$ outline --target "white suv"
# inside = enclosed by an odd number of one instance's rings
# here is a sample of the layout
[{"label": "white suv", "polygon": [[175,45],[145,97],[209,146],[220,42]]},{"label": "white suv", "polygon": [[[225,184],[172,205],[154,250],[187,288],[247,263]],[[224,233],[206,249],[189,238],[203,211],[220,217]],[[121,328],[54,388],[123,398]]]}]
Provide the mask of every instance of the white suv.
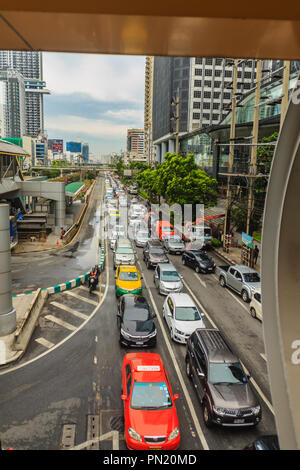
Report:
[{"label": "white suv", "polygon": [[198,328],[206,328],[202,318],[205,315],[200,313],[196,305],[190,296],[185,293],[176,293],[168,295],[163,305],[163,317],[165,320],[169,329],[171,337],[174,341],[185,344],[190,335]]}]

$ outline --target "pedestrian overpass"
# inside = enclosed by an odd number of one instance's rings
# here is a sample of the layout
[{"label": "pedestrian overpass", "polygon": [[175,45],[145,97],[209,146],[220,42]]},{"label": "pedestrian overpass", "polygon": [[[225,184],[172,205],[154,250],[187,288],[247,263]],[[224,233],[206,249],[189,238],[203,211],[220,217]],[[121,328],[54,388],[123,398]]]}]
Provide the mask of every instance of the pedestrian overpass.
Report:
[{"label": "pedestrian overpass", "polygon": [[[29,0],[25,3],[18,0],[12,0],[1,7],[0,49],[32,50],[116,54],[176,56],[250,58],[300,60],[300,4],[289,0],[274,7],[274,2],[254,0],[250,2],[225,2],[218,0],[214,2],[160,2],[156,0],[146,3],[136,1],[125,3],[120,1],[96,3],[90,0],[77,5],[69,0],[61,2]],[[273,402],[281,449],[300,449],[300,291],[299,287],[300,245],[300,219],[297,214],[300,197],[300,110],[296,90],[291,99],[280,134],[273,161],[265,212],[262,257],[262,297],[264,316],[264,334]]]}]

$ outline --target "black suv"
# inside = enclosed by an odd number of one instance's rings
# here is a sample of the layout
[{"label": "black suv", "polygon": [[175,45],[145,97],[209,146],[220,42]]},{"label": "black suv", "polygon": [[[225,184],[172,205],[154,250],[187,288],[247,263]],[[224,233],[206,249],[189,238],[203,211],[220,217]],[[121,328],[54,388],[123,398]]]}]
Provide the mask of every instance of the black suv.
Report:
[{"label": "black suv", "polygon": [[146,264],[148,269],[151,267],[155,267],[159,263],[169,263],[169,259],[159,240],[157,239],[153,239],[155,240],[148,241],[143,251],[143,258]]},{"label": "black suv", "polygon": [[198,274],[199,272],[206,273],[214,273],[216,268],[216,264],[214,262],[211,257],[210,257],[203,251],[190,251],[188,250],[183,253],[182,258],[182,263],[193,268]]},{"label": "black suv", "polygon": [[261,408],[252,388],[240,362],[217,329],[196,329],[187,341],[186,362],[186,371],[187,375],[192,381],[199,399],[203,407],[203,416],[205,424],[209,427],[215,424],[222,426],[249,426],[257,425],[261,419]]},{"label": "black suv", "polygon": [[156,344],[156,337],[157,331],[153,319],[157,316],[151,310],[147,301],[143,296],[131,294],[126,294],[122,296],[118,305],[117,321],[120,332],[120,342],[121,346],[130,347],[128,346],[141,347],[154,347]]}]

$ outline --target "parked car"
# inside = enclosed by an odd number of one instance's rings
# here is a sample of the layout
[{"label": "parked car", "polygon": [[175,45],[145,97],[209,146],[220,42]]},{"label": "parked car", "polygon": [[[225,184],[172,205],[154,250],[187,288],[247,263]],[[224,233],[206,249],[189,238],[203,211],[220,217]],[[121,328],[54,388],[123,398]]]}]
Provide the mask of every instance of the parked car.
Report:
[{"label": "parked car", "polygon": [[169,259],[164,250],[161,246],[156,246],[150,245],[149,247],[149,241],[143,251],[143,258],[145,262],[148,269],[151,267],[155,267],[158,263],[169,263]]},{"label": "parked car", "polygon": [[204,316],[199,311],[194,301],[188,294],[182,293],[177,293],[175,294],[169,294],[163,305],[163,317],[165,320],[169,329],[172,340],[184,344],[193,332],[198,328],[206,328],[202,318]]},{"label": "parked car", "polygon": [[244,450],[280,450],[279,440],[277,435],[264,435],[266,436],[261,436],[259,437],[253,442],[244,448]]},{"label": "parked car", "polygon": [[261,407],[253,390],[249,381],[249,376],[247,376],[238,358],[233,352],[220,333],[218,329],[197,329],[190,337],[187,342],[186,359],[186,370],[187,376],[191,379],[198,397],[203,407],[203,416],[206,426],[210,427],[214,425],[240,427],[257,425],[261,419]]},{"label": "parked car", "polygon": [[219,278],[219,282],[222,287],[228,287],[235,291],[241,295],[244,302],[248,302],[252,299],[254,291],[261,289],[261,281],[259,273],[253,269],[248,267],[244,265],[236,265],[232,266],[219,266],[217,269],[217,273]]},{"label": "parked car", "polygon": [[131,248],[127,247],[117,247],[116,251],[115,249],[113,260],[114,266],[115,269],[118,265],[135,265],[136,263],[135,251]]},{"label": "parked car", "polygon": [[261,296],[261,292],[262,291],[258,290],[253,293],[253,296],[250,302],[250,312],[253,318],[258,318],[261,322],[262,320],[262,311]]},{"label": "parked car", "polygon": [[154,347],[156,344],[156,337],[157,333],[154,321],[153,321],[156,316],[151,310],[147,301],[144,296],[132,294],[124,294],[121,298],[118,304],[117,322],[120,333],[120,344],[126,347],[132,346],[139,347]]},{"label": "parked car", "polygon": [[181,292],[183,288],[182,278],[177,271],[175,267],[170,263],[159,264],[156,267],[154,275],[154,283],[157,288],[159,293],[163,295],[167,295],[173,292]]},{"label": "parked car", "polygon": [[176,235],[172,236],[163,238],[163,245],[166,250],[168,253],[181,254],[184,252],[185,248],[185,244],[182,240],[180,236]]},{"label": "parked car", "polygon": [[135,237],[135,245],[138,247],[145,247],[148,240],[150,239],[148,230],[143,230],[143,229],[137,231]]},{"label": "parked car", "polygon": [[216,265],[211,257],[208,256],[205,252],[201,251],[195,252],[186,250],[182,256],[182,263],[193,268],[197,273],[215,273]]},{"label": "parked car", "polygon": [[142,294],[142,283],[140,274],[136,266],[128,265],[121,265],[116,269],[115,280],[115,293],[117,298],[123,295],[128,293],[137,294]]},{"label": "parked car", "polygon": [[121,396],[124,405],[125,437],[125,441],[129,450],[177,450],[180,444],[180,434],[178,418],[175,404],[175,400],[179,398],[178,394],[173,395],[167,372],[159,355],[154,353],[134,353],[126,354],[123,361],[122,372],[122,389],[123,393]]}]

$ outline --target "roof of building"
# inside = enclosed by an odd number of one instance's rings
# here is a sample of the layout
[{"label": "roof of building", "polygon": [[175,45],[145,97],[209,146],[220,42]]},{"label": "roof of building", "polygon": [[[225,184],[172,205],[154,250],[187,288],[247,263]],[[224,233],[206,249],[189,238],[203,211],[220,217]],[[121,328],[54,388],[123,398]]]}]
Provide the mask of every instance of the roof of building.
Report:
[{"label": "roof of building", "polygon": [[0,140],[0,154],[9,154],[21,156],[29,155],[23,148],[12,143],[4,140]]},{"label": "roof of building", "polygon": [[74,197],[83,189],[84,185],[84,183],[80,182],[73,182],[65,186],[65,192],[66,196],[73,197]]}]

